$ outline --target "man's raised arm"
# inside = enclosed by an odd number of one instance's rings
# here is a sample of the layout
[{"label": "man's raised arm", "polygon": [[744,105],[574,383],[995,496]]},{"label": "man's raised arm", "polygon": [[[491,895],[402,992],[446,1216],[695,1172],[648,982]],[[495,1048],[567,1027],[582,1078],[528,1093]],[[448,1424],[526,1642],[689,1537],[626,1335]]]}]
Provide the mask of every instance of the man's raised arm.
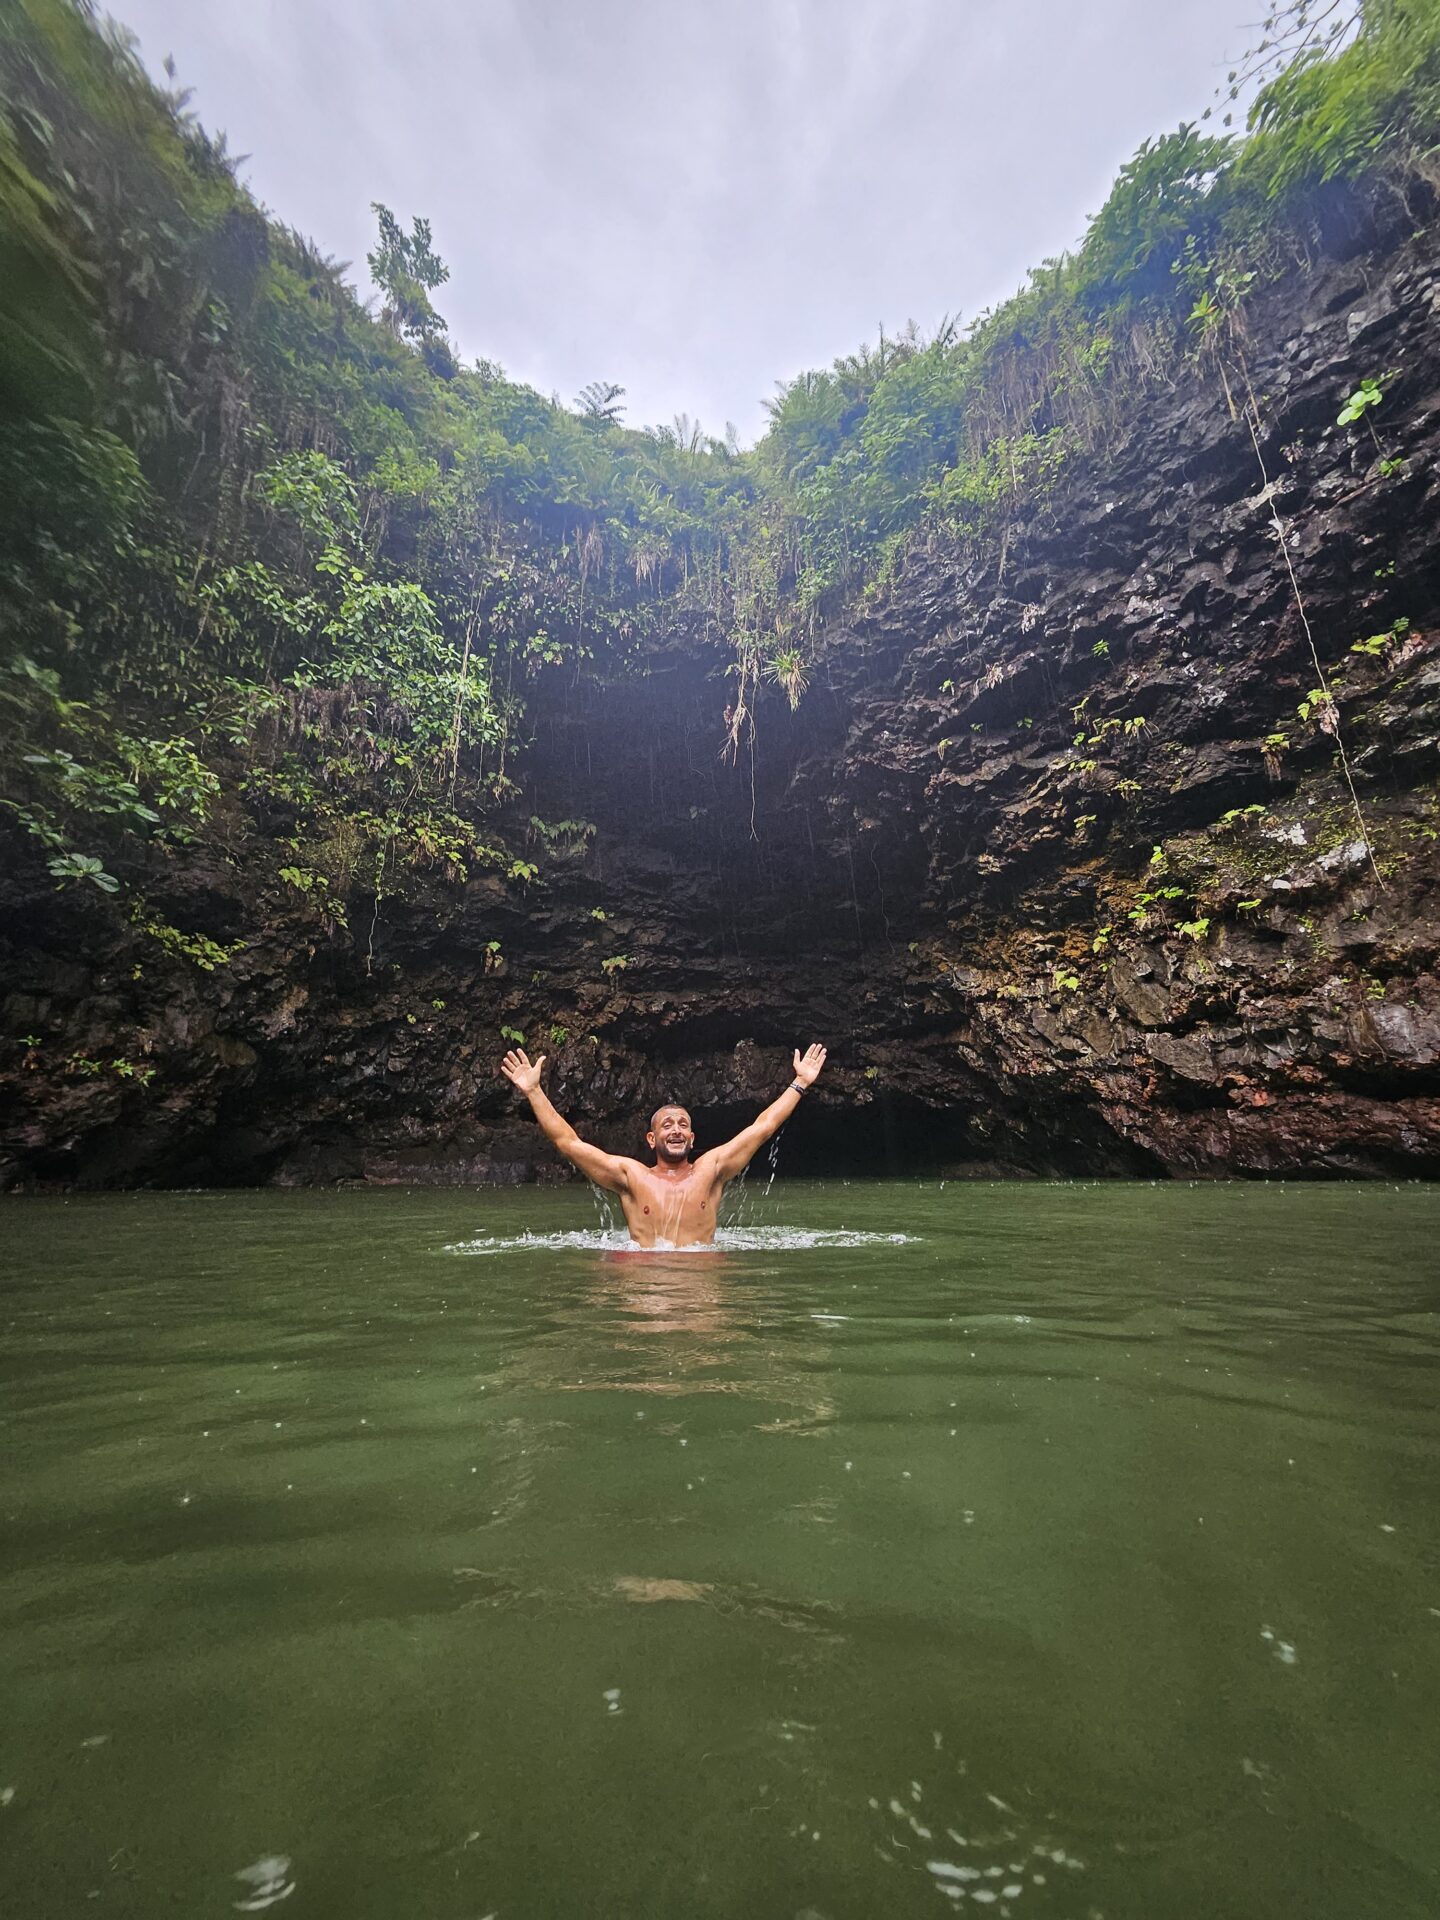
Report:
[{"label": "man's raised arm", "polygon": [[754,1122],[722,1146],[713,1150],[720,1179],[729,1180],[743,1171],[760,1147],[771,1138],[794,1112],[804,1094],[819,1076],[826,1060],[826,1047],[813,1043],[802,1056],[797,1048],[793,1056],[794,1077],[785,1090],[760,1113]]},{"label": "man's raised arm", "polygon": [[606,1190],[622,1193],[629,1190],[628,1162],[582,1140],[569,1122],[564,1119],[540,1087],[540,1076],[546,1057],[542,1055],[533,1065],[523,1049],[513,1049],[506,1054],[501,1064],[501,1071],[521,1093],[525,1094],[537,1121],[551,1143],[592,1181]]}]

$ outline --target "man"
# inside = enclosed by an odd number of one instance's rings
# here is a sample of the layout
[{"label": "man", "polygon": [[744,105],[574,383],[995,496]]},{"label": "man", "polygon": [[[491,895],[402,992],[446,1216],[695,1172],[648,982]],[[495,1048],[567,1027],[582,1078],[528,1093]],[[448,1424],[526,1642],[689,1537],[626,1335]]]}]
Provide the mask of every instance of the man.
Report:
[{"label": "man", "polygon": [[619,1195],[632,1240],[641,1247],[698,1245],[713,1241],[721,1196],[726,1185],[746,1168],[758,1149],[779,1130],[822,1071],[826,1047],[813,1043],[803,1055],[793,1052],[794,1080],[750,1125],[726,1143],[690,1160],[695,1138],[686,1109],[675,1105],[662,1106],[653,1113],[645,1141],[656,1157],[653,1168],[627,1157],[609,1154],[582,1140],[539,1087],[545,1055],[532,1064],[522,1048],[506,1053],[500,1070],[525,1097],[550,1142],[597,1186]]}]

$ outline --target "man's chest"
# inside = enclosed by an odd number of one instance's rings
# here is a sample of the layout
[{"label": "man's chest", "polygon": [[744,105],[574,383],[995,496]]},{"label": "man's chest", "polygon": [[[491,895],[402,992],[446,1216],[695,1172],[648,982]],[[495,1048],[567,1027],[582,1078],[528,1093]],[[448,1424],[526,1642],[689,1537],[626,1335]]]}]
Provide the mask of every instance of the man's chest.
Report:
[{"label": "man's chest", "polygon": [[655,1217],[698,1217],[712,1211],[715,1197],[713,1180],[693,1175],[677,1180],[665,1180],[648,1177],[632,1182],[632,1196],[642,1213]]}]

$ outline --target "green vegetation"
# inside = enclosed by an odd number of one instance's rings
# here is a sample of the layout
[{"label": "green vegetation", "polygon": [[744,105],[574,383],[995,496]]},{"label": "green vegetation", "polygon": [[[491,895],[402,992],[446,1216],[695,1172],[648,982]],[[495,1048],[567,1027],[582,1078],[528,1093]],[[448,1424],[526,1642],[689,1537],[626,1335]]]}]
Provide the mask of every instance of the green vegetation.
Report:
[{"label": "green vegetation", "polygon": [[1393,644],[1403,641],[1411,626],[1409,619],[1402,617],[1393,622],[1389,629],[1366,637],[1353,643],[1350,652],[1376,658],[1383,656]]},{"label": "green vegetation", "polygon": [[[1014,529],[1043,518],[1066,468],[1105,446],[1146,392],[1212,339],[1304,243],[1324,183],[1380,174],[1394,186],[1440,177],[1440,7],[1435,0],[1362,0],[1352,38],[1319,31],[1300,0],[1271,13],[1246,135],[1189,125],[1141,146],[1073,255],[1045,262],[1017,296],[973,325],[887,335],[777,391],[766,436],[750,455],[681,417],[669,427],[626,428],[618,385],[595,381],[571,411],[515,383],[489,361],[460,365],[436,302],[449,276],[427,221],[379,207],[369,270],[382,304],[368,313],[336,264],[252,202],[225,151],[84,0],[10,0],[0,31],[0,800],[38,867],[74,901],[127,915],[164,952],[210,968],[227,965],[238,944],[170,927],[143,899],[175,848],[268,850],[277,895],[338,933],[396,891],[459,885],[481,864],[528,888],[589,844],[589,822],[514,818],[530,688],[547,674],[602,661],[608,674],[643,670],[652,641],[681,630],[733,650],[730,745],[745,739],[760,699],[805,696],[822,619],[846,596],[883,593],[913,544],[937,529],[991,546],[1002,577]],[[1371,429],[1391,375],[1360,374],[1340,419]],[[1312,693],[1301,715],[1326,726],[1334,703]],[[1138,714],[1090,733],[1138,734]]]},{"label": "green vegetation", "polygon": [[1337,424],[1348,425],[1367,416],[1370,409],[1379,405],[1383,398],[1383,389],[1377,380],[1366,377],[1349,397],[1338,416]]}]

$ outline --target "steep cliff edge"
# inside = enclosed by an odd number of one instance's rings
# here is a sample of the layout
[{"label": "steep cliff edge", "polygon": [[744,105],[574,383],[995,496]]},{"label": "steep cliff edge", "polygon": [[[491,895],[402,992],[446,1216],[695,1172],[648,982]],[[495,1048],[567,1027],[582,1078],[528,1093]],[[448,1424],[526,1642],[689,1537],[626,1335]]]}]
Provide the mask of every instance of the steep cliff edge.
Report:
[{"label": "steep cliff edge", "polygon": [[[392,897],[355,885],[344,931],[275,883],[253,849],[256,819],[232,793],[218,815],[225,855],[157,846],[145,895],[175,921],[248,943],[215,972],[161,961],[18,853],[10,868],[2,960],[6,985],[0,1175],[8,1184],[514,1180],[554,1170],[494,1068],[508,1029],[548,1056],[556,1101],[606,1145],[636,1149],[636,1119],[667,1094],[692,1104],[704,1144],[781,1082],[794,1041],[827,1039],[832,1064],[783,1151],[788,1170],[938,1165],[957,1171],[1414,1176],[1440,1172],[1440,557],[1436,554],[1440,277],[1432,241],[1370,229],[1365,246],[1294,271],[1253,303],[1225,380],[1215,359],[1190,361],[1096,453],[1067,463],[1043,502],[987,543],[935,537],[819,640],[812,683],[796,711],[768,697],[733,763],[719,757],[730,660],[709,641],[677,629],[626,671],[555,669],[537,687],[513,830],[529,834],[539,874],[529,882],[485,874]],[[1384,406],[1345,428],[1336,413],[1363,377],[1381,379]],[[1248,373],[1264,430],[1252,445],[1233,367]],[[1315,698],[1316,676],[1291,568],[1336,705]],[[1337,755],[1333,712],[1351,761],[1363,833]]]}]

